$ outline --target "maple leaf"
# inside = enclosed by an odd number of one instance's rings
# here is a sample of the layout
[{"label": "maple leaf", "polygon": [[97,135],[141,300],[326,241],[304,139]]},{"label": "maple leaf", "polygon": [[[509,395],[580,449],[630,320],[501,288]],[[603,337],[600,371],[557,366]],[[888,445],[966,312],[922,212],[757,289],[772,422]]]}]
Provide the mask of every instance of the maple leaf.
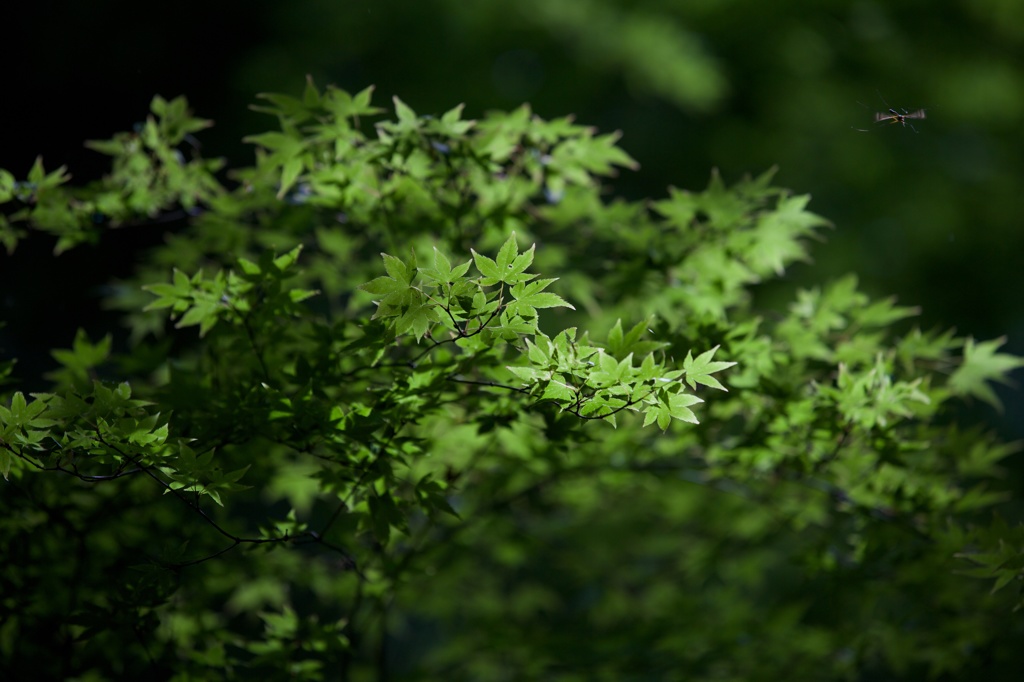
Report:
[{"label": "maple leaf", "polygon": [[710,375],[714,373],[738,364],[734,362],[712,361],[713,356],[720,346],[716,346],[696,357],[692,358],[692,353],[688,352],[687,356],[684,361],[685,381],[695,390],[698,383],[710,387],[725,391],[728,391],[718,380]]},{"label": "maple leaf", "polygon": [[962,395],[972,395],[991,404],[998,410],[1002,411],[1002,405],[989,383],[993,381],[1008,383],[1006,375],[1014,369],[1024,366],[1024,359],[1008,354],[995,352],[1006,342],[1005,336],[989,341],[977,343],[971,338],[966,339],[963,354],[963,363],[953,373],[949,381],[950,388],[955,392]]}]

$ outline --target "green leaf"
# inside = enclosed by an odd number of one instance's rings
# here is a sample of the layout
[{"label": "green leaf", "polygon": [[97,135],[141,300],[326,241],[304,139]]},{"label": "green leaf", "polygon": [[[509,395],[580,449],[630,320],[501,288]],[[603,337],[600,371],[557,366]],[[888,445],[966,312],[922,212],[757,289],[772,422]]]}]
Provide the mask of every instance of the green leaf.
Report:
[{"label": "green leaf", "polygon": [[654,351],[667,346],[666,342],[650,341],[641,341],[642,337],[650,332],[649,328],[652,323],[652,318],[647,318],[634,325],[628,332],[624,334],[621,319],[617,319],[615,325],[609,333],[606,345],[607,350],[615,356],[621,358],[631,353],[639,356],[648,354]]},{"label": "green leaf", "polygon": [[531,367],[507,366],[507,369],[527,384],[532,384],[541,381],[547,381],[551,379],[553,373],[549,370],[542,370]]},{"label": "green leaf", "polygon": [[500,248],[496,259],[496,263],[499,270],[504,273],[510,269],[519,252],[515,232],[512,232]]},{"label": "green leaf", "polygon": [[644,426],[656,422],[663,431],[667,429],[673,418],[693,424],[699,423],[694,413],[688,407],[701,402],[702,400],[691,394],[680,392],[659,391],[657,403],[646,408]]},{"label": "green leaf", "polygon": [[559,296],[555,294],[545,292],[541,293],[547,286],[557,280],[553,279],[545,279],[527,283],[517,283],[508,290],[515,301],[508,305],[509,314],[518,314],[524,316],[536,316],[535,308],[567,307],[574,310],[576,309]]},{"label": "green leaf", "polygon": [[395,108],[396,114],[400,122],[407,124],[415,124],[417,117],[414,111],[396,96],[394,96],[393,101]]},{"label": "green leaf", "polygon": [[391,277],[381,276],[359,286],[359,289],[375,295],[384,295],[408,289],[408,285],[401,282]]},{"label": "green leaf", "polygon": [[710,375],[714,373],[738,364],[734,362],[716,362],[711,360],[720,346],[716,346],[694,359],[689,351],[684,361],[685,381],[694,389],[700,384],[723,391],[727,390],[718,380]]},{"label": "green leaf", "polygon": [[562,381],[552,380],[545,386],[540,398],[546,400],[553,400],[560,403],[571,404],[576,402],[577,398],[577,390],[572,386]]},{"label": "green leaf", "polygon": [[260,146],[275,153],[276,157],[283,159],[287,159],[295,157],[303,150],[304,145],[301,139],[294,135],[278,132],[269,132],[260,134],[248,136],[242,139],[245,142],[255,144]]},{"label": "green leaf", "polygon": [[428,130],[452,139],[456,139],[461,138],[475,126],[476,122],[472,120],[462,120],[461,116],[464,108],[462,103],[442,114],[439,120],[428,122]]},{"label": "green leaf", "polygon": [[312,109],[318,107],[320,103],[320,94],[317,89],[311,75],[307,75],[306,84],[303,95],[303,105],[307,108]]},{"label": "green leaf", "polygon": [[539,308],[566,307],[570,309],[575,310],[573,306],[556,294],[545,292],[546,293],[529,294],[525,294],[519,297],[516,302],[522,307]]},{"label": "green leaf", "polygon": [[394,528],[404,533],[407,529],[405,518],[397,506],[393,497],[387,493],[378,495],[374,494],[368,500],[371,521],[374,534],[382,544],[386,544],[390,538],[390,529]]},{"label": "green leaf", "polygon": [[451,506],[445,494],[445,490],[438,481],[433,480],[431,474],[426,474],[419,482],[416,487],[416,492],[421,504],[429,511],[441,511],[457,518],[461,518],[457,512]]},{"label": "green leaf", "polygon": [[[261,274],[262,270],[257,264],[241,256],[237,261],[237,262],[243,273],[246,275],[255,277]],[[149,290],[155,293],[161,293],[153,288],[160,286],[167,286],[165,285],[150,285]],[[170,291],[173,291],[173,287],[171,287]]]},{"label": "green leaf", "polygon": [[450,262],[446,256],[434,246],[434,268],[437,275],[437,279],[442,282],[450,282],[452,279],[452,270]]},{"label": "green leaf", "polygon": [[109,356],[112,345],[112,335],[108,334],[95,345],[90,342],[87,334],[83,329],[79,329],[77,333],[71,350],[55,350],[51,352],[54,358],[66,368],[83,375],[89,370],[103,363]]},{"label": "green leaf", "polygon": [[304,162],[302,158],[298,156],[293,156],[285,161],[282,167],[282,171],[279,191],[277,193],[277,198],[282,199],[295,184],[304,169]]},{"label": "green leaf", "polygon": [[284,272],[293,266],[297,261],[303,247],[299,245],[287,253],[273,259],[273,263],[276,269],[280,272]]},{"label": "green leaf", "polygon": [[399,282],[405,285],[411,285],[416,272],[415,261],[414,256],[410,264],[407,264],[400,259],[385,253],[380,253],[384,261],[385,268],[389,276]]},{"label": "green leaf", "polygon": [[974,396],[987,402],[999,410],[1003,409],[1001,403],[988,383],[995,381],[1006,383],[1010,371],[1024,366],[1024,359],[1010,354],[998,353],[997,349],[1006,343],[1005,336],[989,341],[977,343],[971,338],[966,339],[963,351],[963,362],[953,373],[949,380],[949,386],[956,394]]},{"label": "green leaf", "polygon": [[207,332],[215,325],[222,308],[219,303],[208,301],[203,302],[198,302],[189,309],[175,325],[176,328],[182,328],[199,325],[200,327],[200,337],[204,337]]},{"label": "green leaf", "polygon": [[288,291],[288,298],[293,303],[298,303],[320,294],[320,290],[316,290],[292,289]]},{"label": "green leaf", "polygon": [[533,262],[536,245],[534,243],[528,251],[515,257],[508,267],[508,273],[506,281],[513,283],[525,280],[534,276],[530,275],[524,275],[525,271]]},{"label": "green leaf", "polygon": [[673,418],[692,423],[697,425],[698,421],[694,413],[687,408],[692,405],[703,402],[701,399],[691,394],[679,392],[670,394],[668,402],[670,414]]},{"label": "green leaf", "polygon": [[501,281],[503,274],[497,263],[493,260],[476,252],[475,250],[471,250],[474,263],[477,269],[483,276],[481,283],[486,286],[496,284]]},{"label": "green leaf", "polygon": [[424,302],[409,306],[405,313],[401,315],[396,323],[395,332],[400,335],[411,331],[418,340],[426,335],[432,325],[438,321],[438,316],[433,303]]},{"label": "green leaf", "polygon": [[539,344],[527,339],[526,341],[529,359],[536,365],[545,367],[551,365],[551,354],[552,348],[550,340],[545,337],[538,335],[537,339],[543,343]]}]

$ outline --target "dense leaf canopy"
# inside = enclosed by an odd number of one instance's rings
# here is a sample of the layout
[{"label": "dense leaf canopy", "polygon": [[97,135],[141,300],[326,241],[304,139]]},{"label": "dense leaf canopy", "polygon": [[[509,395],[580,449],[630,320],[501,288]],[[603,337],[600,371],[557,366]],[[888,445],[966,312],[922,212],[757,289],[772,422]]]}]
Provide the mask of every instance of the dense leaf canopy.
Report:
[{"label": "dense leaf canopy", "polygon": [[302,96],[265,95],[257,109],[277,118],[277,129],[246,138],[256,149],[254,166],[228,170],[199,154],[195,137],[209,122],[192,117],[184,100],[155,98],[145,124],[90,147],[112,158],[110,173],[82,187],[40,160],[24,178],[0,169],[1,239],[12,253],[30,230],[53,235],[58,253],[99,242],[114,228],[137,229],[176,212],[187,222],[108,291],[107,304],[122,312],[126,344],[81,333],[69,349],[58,349],[48,391],[28,393],[9,380],[0,397],[0,544],[3,548],[0,660],[11,675],[93,680],[154,674],[180,678],[355,679],[919,679],[925,675],[998,679],[1020,669],[1022,529],[1001,520],[1001,461],[1015,450],[976,425],[957,423],[957,405],[972,398],[999,404],[991,386],[1023,363],[991,341],[914,327],[915,309],[870,298],[850,275],[794,292],[779,308],[760,304],[755,293],[802,259],[829,222],[807,210],[809,198],[772,186],[772,171],[728,186],[716,172],[703,192],[671,189],[658,201],[615,199],[607,179],[637,163],[609,136],[567,118],[544,121],[525,106],[469,121],[460,107],[424,117],[396,97],[387,112],[372,103],[372,91],[319,90],[310,79]]}]

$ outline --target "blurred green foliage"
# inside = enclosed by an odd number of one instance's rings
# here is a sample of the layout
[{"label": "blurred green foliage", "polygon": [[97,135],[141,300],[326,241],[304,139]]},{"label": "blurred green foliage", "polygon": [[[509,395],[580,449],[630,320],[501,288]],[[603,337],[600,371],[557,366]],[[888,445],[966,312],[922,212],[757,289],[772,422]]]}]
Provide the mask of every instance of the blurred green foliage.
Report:
[{"label": "blurred green foliage", "polygon": [[472,120],[460,105],[426,117],[395,96],[387,112],[372,103],[372,89],[320,91],[310,79],[301,96],[265,95],[257,109],[278,119],[276,130],[249,136],[256,162],[221,176],[187,136],[207,126],[179,99],[154,98],[146,124],[91,146],[113,157],[111,173],[81,187],[39,161],[25,178],[0,170],[0,202],[13,206],[2,234],[11,251],[32,230],[55,235],[58,251],[102,242],[113,227],[133,227],[181,211],[186,225],[138,261],[133,276],[106,292],[135,343],[125,351],[80,333],[70,349],[56,349],[48,391],[26,394],[16,383],[0,393],[0,539],[6,566],[0,577],[0,659],[7,677],[224,679],[703,679],[1014,679],[1020,669],[1022,526],[993,514],[1014,511],[1000,465],[1015,450],[980,426],[957,420],[957,406],[972,398],[1000,404],[991,387],[1024,362],[992,342],[910,326],[918,310],[867,295],[850,275],[786,293],[782,305],[766,304],[756,293],[810,257],[809,243],[829,222],[807,210],[809,198],[772,186],[772,171],[728,186],[716,171],[703,192],[672,189],[660,200],[614,198],[607,179],[637,163],[609,136],[568,118],[544,119],[525,106]]}]

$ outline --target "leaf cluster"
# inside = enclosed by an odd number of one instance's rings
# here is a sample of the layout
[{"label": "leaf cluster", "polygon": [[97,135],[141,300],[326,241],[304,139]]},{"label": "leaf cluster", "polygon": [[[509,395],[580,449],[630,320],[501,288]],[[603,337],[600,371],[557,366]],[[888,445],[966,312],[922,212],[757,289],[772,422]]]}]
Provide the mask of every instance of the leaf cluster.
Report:
[{"label": "leaf cluster", "polygon": [[[5,579],[12,595],[45,583],[55,596],[31,607],[19,597],[1,602],[0,652],[19,670],[30,658],[6,644],[57,622],[66,668],[103,674],[166,664],[185,679],[223,672],[309,679],[382,675],[381,665],[429,680],[458,665],[467,679],[497,679],[493,641],[516,641],[506,660],[515,676],[569,679],[558,637],[585,612],[577,671],[622,677],[686,670],[694,679],[840,676],[880,667],[895,673],[966,670],[976,648],[1002,645],[991,629],[1010,609],[954,569],[1007,584],[1020,577],[1016,528],[984,522],[1006,497],[999,466],[1015,450],[980,429],[956,426],[957,405],[967,398],[998,404],[991,386],[1023,363],[990,342],[911,327],[914,309],[866,296],[851,276],[795,293],[782,309],[757,309],[752,289],[808,257],[808,241],[828,222],[806,210],[808,199],[771,186],[772,172],[727,187],[716,172],[703,192],[671,190],[663,200],[633,202],[608,198],[606,178],[636,163],[607,136],[565,118],[546,122],[524,107],[466,120],[460,105],[436,117],[419,115],[396,97],[391,118],[371,104],[372,88],[353,95],[309,82],[302,96],[265,95],[257,109],[276,117],[279,129],[250,136],[255,163],[218,177],[219,162],[202,160],[191,137],[208,123],[189,116],[184,100],[156,100],[141,129],[90,146],[112,157],[112,172],[94,184],[70,189],[63,169],[46,174],[40,160],[23,182],[0,170],[0,202],[14,206],[0,232],[10,251],[27,228],[56,234],[58,251],[100,236],[107,225],[140,226],[182,210],[190,219],[166,244],[140,259],[135,278],[112,289],[109,305],[123,310],[132,348],[78,334],[70,349],[54,350],[53,390],[27,396],[15,386],[0,395],[0,468],[8,485],[0,542],[16,548],[42,532]],[[397,640],[411,647],[434,628],[445,633],[435,651],[396,665],[382,652]],[[624,654],[599,670],[601,646],[643,647],[656,642],[643,664]],[[116,599],[104,569],[135,571]],[[751,656],[743,643],[766,622],[770,634]],[[827,614],[834,600],[852,615],[842,624]],[[108,654],[127,628],[138,643]],[[637,634],[620,626],[638,621],[661,624]],[[942,625],[946,617],[969,624],[971,634]],[[41,517],[64,519],[43,532]],[[456,599],[468,585],[477,599]]]}]

